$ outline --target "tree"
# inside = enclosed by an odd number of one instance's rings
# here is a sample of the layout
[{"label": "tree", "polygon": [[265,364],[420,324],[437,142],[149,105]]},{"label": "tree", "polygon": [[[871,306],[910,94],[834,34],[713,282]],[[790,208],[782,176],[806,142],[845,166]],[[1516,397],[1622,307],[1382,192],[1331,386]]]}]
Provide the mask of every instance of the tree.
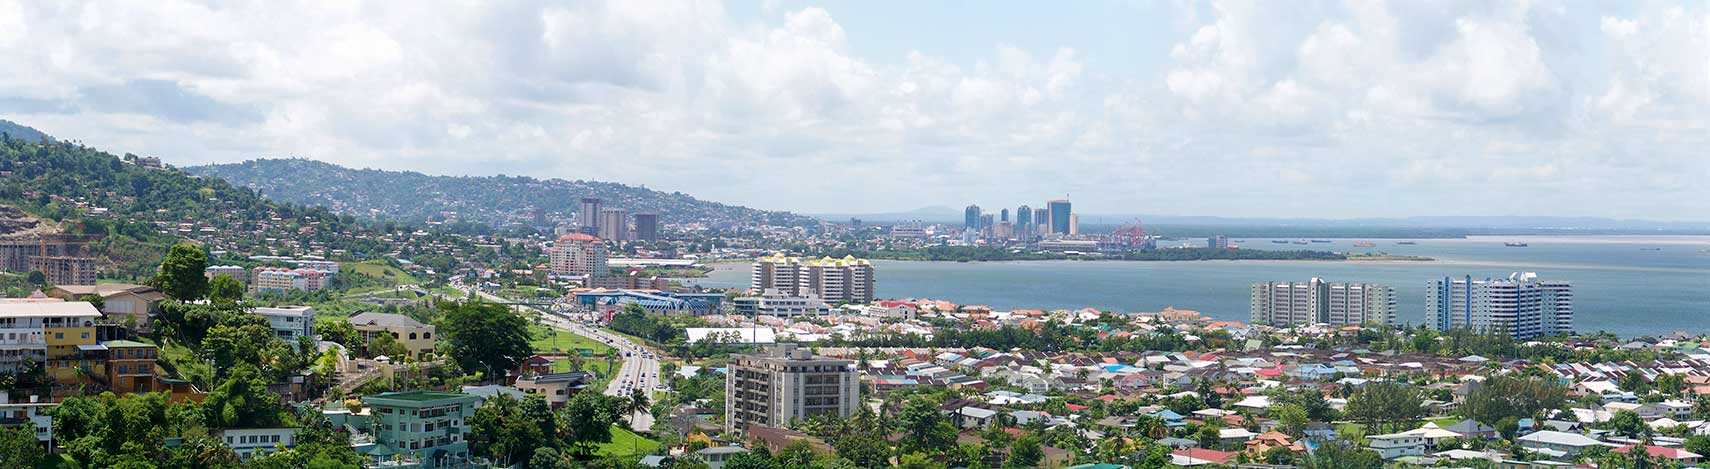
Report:
[{"label": "tree", "polygon": [[1024,468],[1029,467],[1038,467],[1044,455],[1042,445],[1039,438],[1036,434],[1028,434],[1016,440],[1012,447],[1006,467]]},{"label": "tree", "polygon": [[366,342],[364,350],[369,358],[373,357],[386,356],[396,358],[400,358],[407,355],[408,351],[404,344],[396,339],[392,334],[383,332],[376,335],[373,339]]},{"label": "tree", "polygon": [[905,452],[923,452],[931,454],[954,447],[957,431],[938,409],[938,402],[925,396],[913,396],[905,403],[898,417],[904,434],[909,436],[901,442],[901,450]]},{"label": "tree", "polygon": [[1348,418],[1365,424],[1371,431],[1380,431],[1386,425],[1393,427],[1400,424],[1416,421],[1424,415],[1423,399],[1418,389],[1406,383],[1393,381],[1386,381],[1367,384],[1356,389],[1349,398],[1345,412]]},{"label": "tree", "polygon": [[1290,403],[1271,407],[1270,412],[1273,418],[1279,422],[1278,430],[1286,434],[1297,437],[1302,435],[1308,420],[1307,412],[1299,406]]},{"label": "tree", "polygon": [[202,249],[188,243],[180,243],[172,246],[162,263],[156,278],[159,287],[169,298],[186,302],[204,299],[208,293],[208,280],[205,274],[208,259]]},{"label": "tree", "polygon": [[1650,429],[1635,411],[1622,409],[1615,412],[1606,424],[1606,428],[1614,431],[1619,434],[1625,435],[1631,438],[1637,438],[1650,434]]},{"label": "tree", "polygon": [[465,370],[484,370],[493,376],[505,370],[515,369],[520,363],[534,352],[528,330],[529,322],[518,312],[507,306],[469,301],[460,303],[440,303],[442,316],[439,329],[450,344],[450,354]]},{"label": "tree", "polygon": [[884,467],[889,465],[890,447],[886,440],[870,432],[853,432],[833,441],[832,445],[839,455],[849,460],[859,467]]},{"label": "tree", "polygon": [[573,467],[569,461],[555,449],[551,447],[542,447],[535,450],[527,465],[528,469],[572,469]]},{"label": "tree", "polygon": [[1545,410],[1562,408],[1567,400],[1565,386],[1555,381],[1537,377],[1520,377],[1503,375],[1492,377],[1471,390],[1457,411],[1461,416],[1482,422],[1499,422],[1508,416],[1518,419],[1539,417]]},{"label": "tree", "polygon": [[32,270],[26,274],[26,283],[40,287],[46,286],[47,280],[45,274],[38,270]]},{"label": "tree", "polygon": [[625,414],[632,415],[640,413],[648,413],[650,410],[650,400],[648,392],[640,387],[630,389],[632,390],[624,403],[623,409]]},{"label": "tree", "polygon": [[585,456],[591,454],[599,444],[611,442],[611,430],[613,423],[617,421],[621,406],[618,402],[618,398],[605,396],[595,392],[583,392],[575,395],[564,407],[558,426],[564,442],[572,455]]},{"label": "tree", "polygon": [[210,428],[249,427],[266,427],[277,426],[282,423],[286,409],[283,405],[279,396],[267,390],[269,380],[261,376],[255,366],[246,363],[235,367],[226,379],[210,392],[202,404],[204,418]]},{"label": "tree", "polygon": [[493,397],[483,404],[470,419],[471,431],[471,448],[476,454],[492,458],[501,465],[508,466],[517,461],[528,460],[532,466],[534,457],[538,457],[537,448],[552,447],[557,445],[557,419],[540,395],[531,395],[520,401],[507,395],[501,394]]},{"label": "tree", "polygon": [[1354,446],[1345,446],[1336,442],[1329,442],[1307,456],[1301,463],[1300,468],[1305,469],[1378,469],[1383,467],[1383,460],[1377,452]]},{"label": "tree", "polygon": [[239,281],[228,274],[221,274],[208,281],[209,299],[215,303],[236,303],[242,299],[244,292],[244,287]]},{"label": "tree", "polygon": [[35,467],[45,454],[37,440],[33,424],[24,424],[5,427],[0,427],[0,467],[21,468]]}]

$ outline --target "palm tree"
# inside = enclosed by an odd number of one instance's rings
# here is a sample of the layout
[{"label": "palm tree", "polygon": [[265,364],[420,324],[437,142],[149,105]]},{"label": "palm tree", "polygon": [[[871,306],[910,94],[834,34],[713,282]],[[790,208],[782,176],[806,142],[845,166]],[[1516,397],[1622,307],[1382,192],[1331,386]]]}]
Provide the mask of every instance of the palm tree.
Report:
[{"label": "palm tree", "polygon": [[650,414],[651,406],[650,398],[645,390],[638,387],[632,389],[624,406],[625,413],[633,414]]}]

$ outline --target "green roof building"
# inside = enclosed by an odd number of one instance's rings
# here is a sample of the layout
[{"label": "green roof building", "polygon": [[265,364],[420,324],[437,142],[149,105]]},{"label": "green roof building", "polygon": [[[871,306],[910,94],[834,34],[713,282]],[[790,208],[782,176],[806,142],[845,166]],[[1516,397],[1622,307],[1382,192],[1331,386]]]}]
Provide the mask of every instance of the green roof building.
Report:
[{"label": "green roof building", "polygon": [[469,432],[468,419],[474,415],[479,399],[469,394],[423,391],[386,393],[362,398],[363,402],[370,407],[373,428],[369,429],[374,438],[374,445],[356,449],[361,453],[369,455],[376,463],[388,463],[385,467],[413,467],[426,468],[463,467],[469,463],[471,457],[466,439]]}]

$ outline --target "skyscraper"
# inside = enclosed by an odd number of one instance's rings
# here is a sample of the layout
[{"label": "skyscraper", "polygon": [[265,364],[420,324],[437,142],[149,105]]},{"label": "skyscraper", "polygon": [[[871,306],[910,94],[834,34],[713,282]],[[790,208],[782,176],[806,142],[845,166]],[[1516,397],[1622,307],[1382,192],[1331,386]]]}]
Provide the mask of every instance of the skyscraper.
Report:
[{"label": "skyscraper", "polygon": [[579,233],[560,236],[548,251],[550,271],[556,275],[583,275],[593,277],[602,277],[608,275],[608,265],[606,247],[602,241],[590,235]]},{"label": "skyscraper", "polygon": [[1445,278],[1432,282],[1428,288],[1425,323],[1430,327],[1440,331],[1463,328],[1479,331],[1505,331],[1518,340],[1573,332],[1573,298],[1571,282],[1539,280],[1534,272],[1513,273],[1506,279],[1473,280],[1470,276],[1459,279]]},{"label": "skyscraper", "polygon": [[978,228],[982,233],[988,233],[995,224],[993,214],[983,214],[979,217]]},{"label": "skyscraper", "polygon": [[580,227],[584,233],[593,234],[598,232],[599,221],[602,199],[595,197],[584,197],[580,199],[580,205],[578,215],[578,219]]},{"label": "skyscraper", "polygon": [[1026,205],[1021,205],[1016,212],[1015,237],[1024,241],[1030,239],[1033,229],[1033,210]]},{"label": "skyscraper", "polygon": [[627,211],[614,208],[600,209],[600,214],[598,228],[599,236],[610,241],[619,242],[628,239],[628,220]]},{"label": "skyscraper", "polygon": [[1067,235],[1071,233],[1071,205],[1069,200],[1054,200],[1047,203],[1049,214],[1050,233]]},{"label": "skyscraper", "polygon": [[1356,283],[1333,283],[1314,278],[1307,282],[1269,282],[1253,284],[1251,288],[1251,322],[1280,327],[1316,324],[1346,325],[1375,324],[1395,324],[1395,304],[1393,288],[1383,285]]},{"label": "skyscraper", "polygon": [[635,238],[642,241],[654,242],[658,240],[658,214],[654,213],[638,213],[633,216]]},{"label": "skyscraper", "polygon": [[1039,208],[1034,210],[1033,222],[1035,227],[1033,234],[1036,235],[1050,234],[1050,218],[1048,208]]},{"label": "skyscraper", "polygon": [[779,344],[768,348],[761,353],[732,355],[727,374],[725,396],[725,432],[748,433],[750,426],[783,428],[793,421],[802,421],[821,415],[848,418],[859,409],[860,379],[852,361],[813,356],[810,350],[798,348],[795,344]]},{"label": "skyscraper", "polygon": [[1003,208],[1000,212],[999,222],[1009,222],[1009,213],[1010,213],[1008,208]]},{"label": "skyscraper", "polygon": [[979,225],[981,210],[979,206],[975,205],[969,205],[965,210],[965,230],[970,230],[977,231],[980,227]]}]

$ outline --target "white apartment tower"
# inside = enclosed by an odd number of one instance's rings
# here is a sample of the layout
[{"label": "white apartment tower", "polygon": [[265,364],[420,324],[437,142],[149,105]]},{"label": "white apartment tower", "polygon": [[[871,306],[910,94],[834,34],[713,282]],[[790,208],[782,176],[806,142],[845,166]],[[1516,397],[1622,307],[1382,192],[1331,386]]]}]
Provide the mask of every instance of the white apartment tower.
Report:
[{"label": "white apartment tower", "polygon": [[775,255],[757,259],[753,267],[751,278],[751,289],[763,292],[771,288],[797,296],[816,296],[826,302],[870,303],[874,298],[875,272],[869,261],[848,256],[838,259],[828,257],[804,260],[800,258]]},{"label": "white apartment tower", "polygon": [[1446,278],[1428,284],[1425,322],[1429,327],[1441,331],[1462,328],[1478,331],[1506,331],[1517,339],[1529,339],[1544,336],[1573,332],[1573,296],[1570,282],[1541,280],[1533,272],[1513,273],[1506,279],[1473,280],[1470,276],[1459,279]]},{"label": "white apartment tower", "polygon": [[1334,283],[1315,278],[1307,282],[1269,282],[1253,284],[1251,288],[1251,322],[1280,327],[1315,324],[1347,325],[1374,324],[1395,325],[1395,304],[1393,288],[1382,285],[1358,283]]},{"label": "white apartment tower", "polygon": [[814,357],[809,350],[797,348],[795,344],[781,344],[767,348],[762,354],[746,354],[732,355],[726,382],[726,417],[725,430],[729,432],[746,432],[751,424],[784,429],[793,420],[804,420],[817,415],[831,415],[846,418],[854,414],[859,404],[859,376],[851,360]]}]

